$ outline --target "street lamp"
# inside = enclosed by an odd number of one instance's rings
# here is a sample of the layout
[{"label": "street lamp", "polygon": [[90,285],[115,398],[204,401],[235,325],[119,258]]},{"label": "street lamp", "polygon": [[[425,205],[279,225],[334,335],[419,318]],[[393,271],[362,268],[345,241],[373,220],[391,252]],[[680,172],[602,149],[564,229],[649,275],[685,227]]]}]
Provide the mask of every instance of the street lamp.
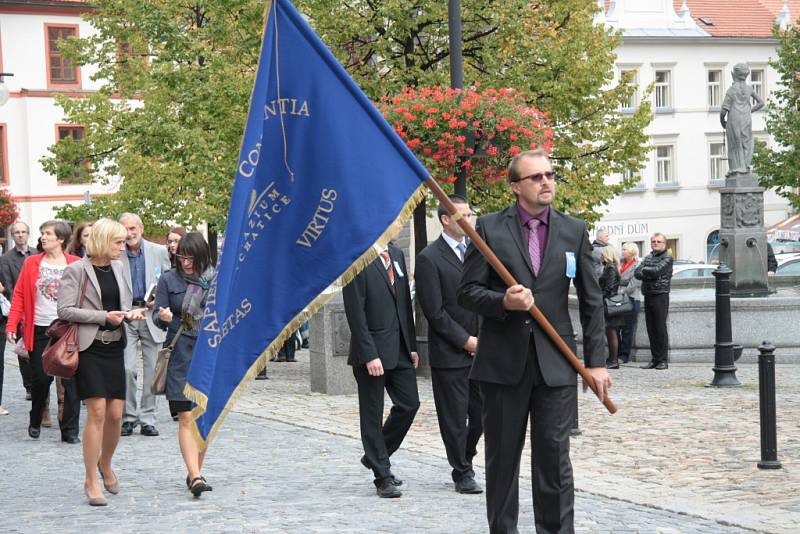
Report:
[{"label": "street lamp", "polygon": [[10,95],[10,91],[2,79],[7,76],[13,76],[13,73],[0,73],[0,107],[6,104],[8,100]]}]

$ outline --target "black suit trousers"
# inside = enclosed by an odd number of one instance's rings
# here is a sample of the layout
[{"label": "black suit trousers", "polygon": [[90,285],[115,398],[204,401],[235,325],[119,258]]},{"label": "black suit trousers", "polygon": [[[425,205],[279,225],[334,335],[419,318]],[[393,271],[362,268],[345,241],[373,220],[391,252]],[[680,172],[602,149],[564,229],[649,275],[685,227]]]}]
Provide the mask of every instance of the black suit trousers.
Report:
[{"label": "black suit trousers", "polygon": [[[376,485],[391,475],[389,458],[400,446],[412,423],[420,405],[415,369],[409,365],[408,367],[399,367],[392,370],[384,370],[383,376],[370,376],[365,366],[354,366],[353,371],[358,387],[359,409],[361,437],[367,463],[374,473]],[[388,416],[381,429],[384,408],[384,388],[388,394],[393,404]]]},{"label": "black suit trousers", "polygon": [[656,364],[663,363],[668,363],[668,345],[669,347],[667,324],[667,319],[669,308],[669,294],[665,293],[649,296],[645,296],[645,314],[646,324],[652,358],[652,363]]},{"label": "black suit trousers", "polygon": [[448,461],[452,468],[452,477],[455,483],[466,477],[475,477],[471,461],[477,452],[476,447],[482,433],[481,404],[480,392],[478,383],[469,379],[470,366],[460,368],[431,368],[432,386],[440,432],[445,446]]},{"label": "black suit trousers", "polygon": [[483,419],[486,461],[486,495],[489,529],[492,534],[518,533],[517,526],[519,511],[519,470],[529,417],[531,422],[532,458],[532,487],[536,533],[574,533],[574,490],[573,473],[569,455],[571,430],[577,401],[577,389],[574,385],[551,387],[544,384],[535,353],[535,347],[530,344],[523,377],[517,385],[504,385],[484,382],[480,384],[483,401]]},{"label": "black suit trousers", "polygon": [[[30,426],[38,428],[41,426],[43,412],[53,378],[45,373],[42,363],[42,354],[50,338],[46,334],[47,327],[35,325],[33,350],[29,353],[32,376],[32,407],[30,413]],[[59,422],[62,438],[78,437],[79,431],[80,400],[78,398],[77,390],[74,380],[62,380],[64,391],[64,401],[62,417]]]}]

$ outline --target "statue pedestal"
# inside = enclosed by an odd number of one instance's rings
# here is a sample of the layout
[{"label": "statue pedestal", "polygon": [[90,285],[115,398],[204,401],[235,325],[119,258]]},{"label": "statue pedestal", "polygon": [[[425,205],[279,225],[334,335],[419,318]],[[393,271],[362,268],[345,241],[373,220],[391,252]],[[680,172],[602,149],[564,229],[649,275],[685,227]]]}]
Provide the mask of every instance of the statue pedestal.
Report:
[{"label": "statue pedestal", "polygon": [[733,273],[730,280],[731,297],[754,297],[765,296],[769,293],[767,273],[767,240],[764,226],[763,197],[764,188],[757,186],[758,178],[750,173],[734,173],[727,178],[725,187],[720,190],[721,201],[720,256],[720,261],[732,269]]},{"label": "statue pedestal", "polygon": [[349,349],[350,333],[345,314],[340,291],[332,298],[310,319],[310,379],[311,391],[333,395],[353,394],[357,393],[357,387],[351,367],[347,363]]}]

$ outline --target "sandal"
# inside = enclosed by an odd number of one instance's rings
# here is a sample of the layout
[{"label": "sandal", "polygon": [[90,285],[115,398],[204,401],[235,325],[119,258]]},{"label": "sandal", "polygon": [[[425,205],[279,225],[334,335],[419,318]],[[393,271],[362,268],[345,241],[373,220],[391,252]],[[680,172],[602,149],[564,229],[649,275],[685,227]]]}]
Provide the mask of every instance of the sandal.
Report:
[{"label": "sandal", "polygon": [[[192,480],[191,480],[189,475],[187,475],[186,479],[186,483],[187,489],[191,489],[192,484]],[[198,478],[202,479],[203,482],[207,482],[207,481],[202,475]]]},{"label": "sandal", "polygon": [[195,498],[199,498],[203,492],[214,490],[210,485],[208,485],[202,476],[194,478],[195,479],[191,480],[190,491]]}]

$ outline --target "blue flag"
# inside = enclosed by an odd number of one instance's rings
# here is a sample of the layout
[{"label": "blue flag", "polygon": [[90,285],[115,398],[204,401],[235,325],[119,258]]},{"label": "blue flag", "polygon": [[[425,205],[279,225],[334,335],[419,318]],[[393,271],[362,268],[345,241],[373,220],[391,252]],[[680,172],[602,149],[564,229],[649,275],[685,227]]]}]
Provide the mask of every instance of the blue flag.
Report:
[{"label": "blue flag", "polygon": [[199,439],[210,442],[238,394],[266,364],[267,359],[280,349],[286,339],[324,303],[329,285],[346,282],[378,256],[373,245],[386,243],[390,226],[402,224],[424,195],[422,184],[429,174],[288,0],[273,0],[269,12],[238,165],[216,283],[210,289],[184,393],[198,405],[193,412]]}]

